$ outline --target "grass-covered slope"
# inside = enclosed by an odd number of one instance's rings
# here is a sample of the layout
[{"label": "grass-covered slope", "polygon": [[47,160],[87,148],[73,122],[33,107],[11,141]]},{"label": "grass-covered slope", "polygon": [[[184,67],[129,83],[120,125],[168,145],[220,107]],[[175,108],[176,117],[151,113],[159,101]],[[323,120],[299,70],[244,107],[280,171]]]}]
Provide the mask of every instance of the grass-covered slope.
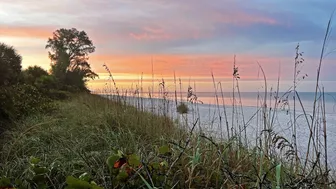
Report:
[{"label": "grass-covered slope", "polygon": [[182,130],[169,119],[138,110],[121,102],[115,102],[98,96],[87,94],[75,95],[67,101],[56,101],[56,111],[32,115],[17,123],[15,127],[3,135],[1,139],[0,172],[1,177],[0,186],[14,186],[18,188],[114,188],[252,188],[273,188],[277,185],[286,188],[305,185],[310,182],[322,182],[324,178],[314,173],[306,178],[312,180],[304,180],[299,176],[294,176],[294,169],[280,164],[276,157],[268,157],[253,150],[247,150],[243,147],[238,148],[235,141],[217,142],[193,130]]},{"label": "grass-covered slope", "polygon": [[58,102],[58,108],[55,112],[41,114],[28,117],[17,125],[15,128],[5,134],[2,148],[0,173],[8,177],[17,178],[27,178],[29,161],[32,156],[40,159],[43,166],[49,166],[54,163],[59,163],[60,166],[55,178],[50,178],[52,183],[56,186],[62,185],[65,177],[71,175],[78,176],[85,172],[89,172],[98,183],[108,185],[108,180],[104,180],[108,170],[106,163],[106,159],[113,153],[113,149],[121,150],[125,153],[146,154],[150,151],[154,151],[155,147],[163,142],[164,137],[173,137],[178,130],[174,128],[173,124],[168,119],[137,111],[134,107],[122,105],[94,95],[83,94],[79,96],[73,96],[72,100]]}]

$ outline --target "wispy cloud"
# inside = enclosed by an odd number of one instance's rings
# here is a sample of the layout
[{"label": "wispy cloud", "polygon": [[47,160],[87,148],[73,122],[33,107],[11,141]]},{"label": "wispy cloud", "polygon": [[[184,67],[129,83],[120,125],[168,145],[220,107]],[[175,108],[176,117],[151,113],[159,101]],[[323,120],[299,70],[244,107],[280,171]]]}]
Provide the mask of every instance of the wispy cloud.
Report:
[{"label": "wispy cloud", "polygon": [[[151,73],[151,57],[154,57],[154,70],[157,75],[170,76],[175,72],[183,77],[207,77],[212,70],[222,78],[231,77],[233,55],[236,54],[242,77],[248,79],[256,78],[258,70],[256,61],[263,65],[270,78],[276,77],[280,63],[282,77],[289,80],[296,44],[300,42],[307,61],[304,69],[311,75],[316,74],[316,65],[326,24],[332,11],[336,6],[336,1],[320,0],[300,0],[296,1],[288,0],[279,1],[257,0],[253,1],[239,0],[214,0],[210,1],[198,0],[147,0],[143,1],[133,0],[72,0],[54,0],[46,1],[32,0],[28,1],[12,0],[2,0],[0,8],[0,39],[17,47],[23,55],[25,65],[34,64],[31,57],[46,57],[35,61],[38,64],[47,65],[47,55],[44,47],[48,37],[52,35],[53,31],[62,27],[69,28],[74,27],[80,30],[85,30],[93,41],[97,48],[91,59],[94,69],[101,73],[105,71],[100,67],[105,61],[115,73],[126,73],[130,74]],[[323,80],[335,80],[331,71],[335,67],[330,63],[325,63],[323,70]],[[329,50],[334,49],[334,34],[330,37]],[[335,58],[331,55],[326,62],[332,62]]]},{"label": "wispy cloud", "polygon": [[52,36],[53,29],[56,29],[54,28],[39,27],[29,26],[12,26],[0,25],[0,36],[5,37],[30,38],[47,39]]}]

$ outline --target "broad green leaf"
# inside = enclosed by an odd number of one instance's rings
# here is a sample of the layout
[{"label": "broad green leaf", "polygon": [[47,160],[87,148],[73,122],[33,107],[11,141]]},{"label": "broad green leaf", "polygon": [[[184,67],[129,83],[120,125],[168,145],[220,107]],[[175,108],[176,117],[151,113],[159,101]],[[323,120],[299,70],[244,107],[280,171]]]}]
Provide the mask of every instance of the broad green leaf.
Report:
[{"label": "broad green leaf", "polygon": [[85,181],[80,180],[75,178],[71,176],[69,176],[68,178],[67,176],[66,182],[68,186],[66,187],[69,189],[103,189],[103,188],[96,185],[91,184]]},{"label": "broad green leaf", "polygon": [[68,178],[67,176],[66,182],[68,185],[68,186],[76,188],[90,188],[90,184],[88,182],[77,179],[75,177],[69,176]]},{"label": "broad green leaf", "polygon": [[[19,179],[15,179],[15,185],[17,186],[21,186],[23,182],[21,182],[23,181]],[[1,184],[0,186],[1,188]]]},{"label": "broad green leaf", "polygon": [[140,164],[140,160],[139,156],[135,155],[136,154],[131,154],[130,156],[129,154],[128,161],[129,165],[133,167],[138,167]]},{"label": "broad green leaf", "polygon": [[113,168],[116,161],[120,159],[121,158],[117,155],[113,155],[109,157],[108,156],[107,163],[108,166],[111,170]]},{"label": "broad green leaf", "polygon": [[154,162],[149,165],[151,165],[153,169],[159,169],[160,165],[158,162]]},{"label": "broad green leaf", "polygon": [[91,185],[91,189],[103,189],[105,188],[92,184]]},{"label": "broad green leaf", "polygon": [[39,158],[31,157],[30,158],[30,163],[33,164],[37,164],[41,161],[40,160]]},{"label": "broad green leaf", "polygon": [[90,175],[89,174],[85,172],[86,173],[81,174],[79,177],[80,180],[89,182],[90,178]]},{"label": "broad green leaf", "polygon": [[34,166],[33,171],[36,175],[44,174],[48,173],[49,170],[45,167],[35,167]]},{"label": "broad green leaf", "polygon": [[124,153],[120,150],[119,149],[117,154],[120,158],[124,156]]},{"label": "broad green leaf", "polygon": [[36,175],[31,179],[36,183],[42,183],[46,180],[45,179],[44,175]]},{"label": "broad green leaf", "polygon": [[0,187],[9,187],[11,184],[10,179],[5,177],[4,177],[0,179]]},{"label": "broad green leaf", "polygon": [[164,161],[159,164],[163,167],[168,167],[168,162],[166,161]]},{"label": "broad green leaf", "polygon": [[40,183],[37,187],[36,189],[47,189],[47,185],[44,183]]},{"label": "broad green leaf", "polygon": [[159,149],[159,153],[162,155],[164,155],[170,152],[170,149],[168,145],[163,145],[165,146],[161,146]]},{"label": "broad green leaf", "polygon": [[121,170],[117,176],[117,180],[121,181],[125,181],[128,177],[128,172],[127,174],[126,170]]}]

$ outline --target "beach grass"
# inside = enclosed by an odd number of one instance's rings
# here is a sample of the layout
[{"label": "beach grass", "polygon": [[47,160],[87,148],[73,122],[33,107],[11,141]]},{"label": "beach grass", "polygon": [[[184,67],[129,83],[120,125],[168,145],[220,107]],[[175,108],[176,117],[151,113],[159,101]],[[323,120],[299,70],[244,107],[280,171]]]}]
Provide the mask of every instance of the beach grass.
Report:
[{"label": "beach grass", "polygon": [[[41,180],[42,185],[51,188],[62,188],[69,185],[69,176],[89,182],[94,181],[91,187],[98,185],[104,188],[227,188],[274,188],[278,185],[282,188],[286,188],[302,186],[331,187],[330,183],[322,182],[326,176],[324,172],[320,172],[323,166],[312,163],[306,170],[309,174],[302,176],[292,162],[275,153],[264,153],[262,146],[245,146],[238,137],[233,135],[229,140],[213,138],[209,135],[197,131],[198,120],[187,127],[181,127],[179,122],[173,122],[170,118],[129,106],[125,101],[111,100],[106,97],[88,94],[77,94],[65,101],[57,101],[57,108],[54,112],[32,115],[17,123],[16,127],[5,133],[2,147],[0,172],[8,178],[21,180],[21,188],[41,186],[34,179],[39,174],[36,170],[36,166],[46,169]],[[283,144],[285,149],[292,144],[281,137],[274,138],[272,144]],[[127,160],[123,168],[114,165],[123,158]],[[32,163],[32,159],[38,159],[38,163]],[[134,167],[134,158],[139,161]],[[107,162],[114,158],[112,165]]]}]

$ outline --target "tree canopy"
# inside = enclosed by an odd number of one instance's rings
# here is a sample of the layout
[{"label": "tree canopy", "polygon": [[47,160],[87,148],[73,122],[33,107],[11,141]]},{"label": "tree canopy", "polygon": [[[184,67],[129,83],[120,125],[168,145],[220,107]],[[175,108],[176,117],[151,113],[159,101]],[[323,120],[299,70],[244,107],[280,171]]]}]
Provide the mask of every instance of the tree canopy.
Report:
[{"label": "tree canopy", "polygon": [[51,69],[52,74],[61,82],[66,83],[64,84],[75,86],[81,89],[86,89],[85,82],[89,79],[93,79],[99,76],[91,70],[91,67],[88,61],[89,59],[89,54],[95,52],[95,47],[92,42],[89,38],[85,31],[79,31],[74,28],[70,29],[66,29],[62,28],[62,29],[57,30],[53,33],[53,37],[48,39],[46,47],[49,51],[48,53],[50,58],[52,62]]},{"label": "tree canopy", "polygon": [[3,43],[0,43],[0,86],[4,86],[16,83],[19,79],[19,76],[21,72],[21,63],[22,59],[21,57],[12,46],[9,46]]},{"label": "tree canopy", "polygon": [[33,66],[30,66],[22,72],[23,74],[23,78],[24,76],[25,83],[34,84],[37,79],[43,76],[47,76],[49,75],[48,72],[39,66],[35,66],[37,65]]}]

